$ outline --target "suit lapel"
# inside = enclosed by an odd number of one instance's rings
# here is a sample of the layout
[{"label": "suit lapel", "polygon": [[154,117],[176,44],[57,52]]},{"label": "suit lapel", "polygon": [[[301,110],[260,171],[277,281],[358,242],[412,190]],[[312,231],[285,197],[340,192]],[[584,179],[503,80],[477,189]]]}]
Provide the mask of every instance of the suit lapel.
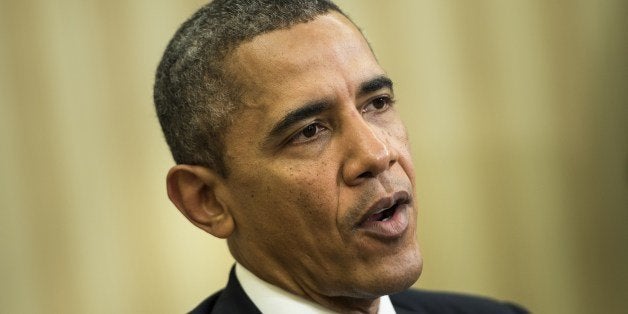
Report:
[{"label": "suit lapel", "polygon": [[232,267],[229,277],[228,283],[218,299],[211,313],[215,314],[261,314],[261,313],[244,291],[235,275],[235,267]]},{"label": "suit lapel", "polygon": [[415,310],[410,310],[403,308],[398,307],[394,307],[395,309],[396,314],[420,314],[424,312],[420,311],[422,312],[418,312]]}]

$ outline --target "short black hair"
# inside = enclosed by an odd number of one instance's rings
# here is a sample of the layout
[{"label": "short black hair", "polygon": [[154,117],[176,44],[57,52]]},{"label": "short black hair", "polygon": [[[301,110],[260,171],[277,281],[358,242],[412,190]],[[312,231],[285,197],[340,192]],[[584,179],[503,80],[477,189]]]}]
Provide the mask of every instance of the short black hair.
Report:
[{"label": "short black hair", "polygon": [[238,107],[239,95],[233,82],[234,75],[226,71],[225,60],[230,53],[244,42],[262,34],[313,20],[318,16],[333,11],[344,14],[335,4],[327,0],[214,0],[201,8],[182,24],[168,44],[157,70],[154,88],[154,100],[158,117],[168,145],[177,164],[189,164],[207,166],[225,177],[229,174],[223,158],[224,144],[224,131],[229,126],[232,114]]}]

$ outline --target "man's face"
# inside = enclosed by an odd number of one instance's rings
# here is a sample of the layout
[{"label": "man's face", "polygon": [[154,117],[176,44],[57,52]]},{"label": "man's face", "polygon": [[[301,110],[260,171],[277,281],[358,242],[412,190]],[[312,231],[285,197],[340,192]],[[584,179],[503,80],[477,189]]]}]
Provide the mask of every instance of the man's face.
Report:
[{"label": "man's face", "polygon": [[225,136],[226,149],[225,160],[230,172],[225,181],[229,196],[226,202],[235,222],[235,230],[228,240],[231,251],[239,262],[265,280],[298,294],[330,296],[371,297],[402,290],[415,282],[421,271],[421,259],[415,239],[416,211],[413,167],[410,156],[406,131],[394,107],[392,87],[361,34],[346,18],[336,13],[329,13],[309,22],[258,36],[238,47],[228,61],[229,72],[235,74],[242,89],[244,107],[237,112]]}]

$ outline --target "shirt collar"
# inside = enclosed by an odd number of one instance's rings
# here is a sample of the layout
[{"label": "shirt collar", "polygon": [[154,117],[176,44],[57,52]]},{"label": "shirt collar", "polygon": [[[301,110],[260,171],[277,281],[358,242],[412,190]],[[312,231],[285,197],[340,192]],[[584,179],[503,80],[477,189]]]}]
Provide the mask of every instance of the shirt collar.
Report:
[{"label": "shirt collar", "polygon": [[[318,304],[292,294],[284,290],[266,282],[256,276],[240,264],[236,263],[235,272],[238,279],[242,287],[245,292],[262,313],[293,314],[291,313],[308,314],[333,314],[334,312],[327,309]],[[396,314],[388,295],[380,297],[378,314]]]}]

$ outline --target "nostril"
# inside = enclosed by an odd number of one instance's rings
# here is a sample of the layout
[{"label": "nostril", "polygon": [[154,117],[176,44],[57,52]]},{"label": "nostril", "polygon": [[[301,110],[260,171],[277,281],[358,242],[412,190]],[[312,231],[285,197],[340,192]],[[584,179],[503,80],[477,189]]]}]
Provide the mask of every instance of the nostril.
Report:
[{"label": "nostril", "polygon": [[367,171],[362,173],[357,177],[360,178],[373,178],[374,176],[372,172],[371,171]]}]

